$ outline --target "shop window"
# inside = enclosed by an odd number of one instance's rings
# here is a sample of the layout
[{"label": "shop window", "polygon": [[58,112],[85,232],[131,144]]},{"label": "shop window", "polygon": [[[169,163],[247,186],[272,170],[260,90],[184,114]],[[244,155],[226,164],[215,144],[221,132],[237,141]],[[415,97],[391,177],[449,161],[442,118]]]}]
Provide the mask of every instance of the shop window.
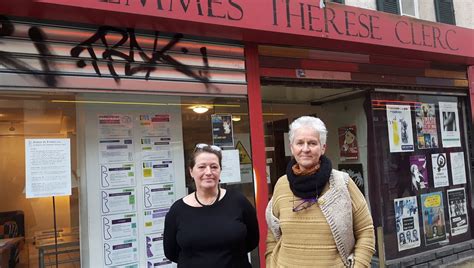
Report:
[{"label": "shop window", "polygon": [[454,11],[453,2],[452,0],[436,0],[434,1],[435,5],[436,17],[437,22],[445,23],[454,25],[456,24],[455,19],[455,15]]},{"label": "shop window", "polygon": [[377,0],[377,8],[379,11],[383,11],[388,13],[397,14],[414,17],[418,17],[418,1],[416,0]]},{"label": "shop window", "polygon": [[379,191],[377,206],[381,206],[382,215],[374,216],[383,222],[386,259],[390,260],[428,251],[447,244],[454,244],[471,239],[471,228],[467,213],[472,209],[469,200],[471,177],[469,159],[471,152],[467,149],[466,120],[466,100],[462,97],[436,95],[379,93],[372,94],[371,106],[372,110],[374,141],[373,148],[377,148],[371,157],[374,162],[368,174],[373,174],[372,178],[378,178]]}]

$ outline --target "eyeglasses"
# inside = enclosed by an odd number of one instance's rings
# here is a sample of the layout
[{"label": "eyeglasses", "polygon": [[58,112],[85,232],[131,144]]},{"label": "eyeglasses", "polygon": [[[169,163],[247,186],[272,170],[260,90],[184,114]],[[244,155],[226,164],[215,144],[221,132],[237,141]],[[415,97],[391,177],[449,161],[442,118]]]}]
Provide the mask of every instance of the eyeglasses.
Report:
[{"label": "eyeglasses", "polygon": [[293,212],[298,212],[306,209],[317,203],[318,199],[318,197],[314,197],[316,198],[301,199],[298,201],[302,201],[300,203],[295,206],[295,200],[293,197]]},{"label": "eyeglasses", "polygon": [[204,148],[208,147],[212,150],[217,152],[221,152],[222,150],[221,148],[215,145],[209,145],[204,143],[200,143],[195,146],[195,151],[200,149],[204,149]]}]

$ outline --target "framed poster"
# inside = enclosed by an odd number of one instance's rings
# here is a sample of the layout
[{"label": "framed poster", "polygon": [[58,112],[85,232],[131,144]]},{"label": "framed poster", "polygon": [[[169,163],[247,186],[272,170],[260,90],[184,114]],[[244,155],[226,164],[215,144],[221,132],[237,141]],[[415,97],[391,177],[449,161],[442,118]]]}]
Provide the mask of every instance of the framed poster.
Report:
[{"label": "framed poster", "polygon": [[232,115],[228,114],[213,114],[211,116],[212,130],[213,144],[217,146],[224,147],[234,147],[233,130],[232,119]]},{"label": "framed poster", "polygon": [[424,232],[425,240],[426,245],[434,244],[439,242],[448,240],[446,232],[446,227],[445,222],[444,211],[443,192],[434,192],[432,193],[422,194],[421,199],[423,219]]},{"label": "framed poster", "polygon": [[358,159],[359,151],[357,140],[356,131],[356,126],[354,125],[355,126],[340,127],[338,130],[340,154],[340,158],[342,161],[347,160],[356,160]]},{"label": "framed poster", "polygon": [[419,247],[421,243],[420,242],[419,221],[418,210],[418,206],[416,196],[412,196],[404,198],[394,199],[395,217],[396,228],[397,234],[398,250],[401,251],[412,248]]}]

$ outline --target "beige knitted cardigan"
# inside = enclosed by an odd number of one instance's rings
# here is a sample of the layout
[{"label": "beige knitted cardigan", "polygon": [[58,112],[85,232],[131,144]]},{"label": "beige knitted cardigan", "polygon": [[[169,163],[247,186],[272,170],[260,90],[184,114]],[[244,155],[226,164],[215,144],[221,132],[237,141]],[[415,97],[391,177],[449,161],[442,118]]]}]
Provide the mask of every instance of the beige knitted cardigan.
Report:
[{"label": "beige knitted cardigan", "polygon": [[[347,174],[333,170],[328,184],[325,188],[322,195],[318,201],[318,205],[314,205],[307,209],[296,213],[292,211],[295,198],[289,187],[286,175],[280,178],[275,188],[271,206],[274,215],[278,219],[281,229],[281,237],[271,231],[271,220],[269,224],[269,232],[267,238],[266,262],[267,268],[272,267],[341,267],[348,266],[348,258],[351,253],[355,253],[355,267],[368,267],[374,251],[374,236],[372,220],[364,198],[352,180],[348,179]],[[339,240],[337,244],[335,239]]]}]

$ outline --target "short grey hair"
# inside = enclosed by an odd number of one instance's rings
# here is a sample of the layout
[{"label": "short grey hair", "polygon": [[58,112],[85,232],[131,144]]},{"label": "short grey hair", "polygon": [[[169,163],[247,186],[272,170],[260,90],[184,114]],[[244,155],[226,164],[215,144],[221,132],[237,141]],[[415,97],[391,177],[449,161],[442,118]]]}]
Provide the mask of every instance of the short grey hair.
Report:
[{"label": "short grey hair", "polygon": [[316,133],[319,133],[320,137],[320,142],[323,146],[324,145],[326,144],[327,134],[328,132],[326,127],[324,123],[321,119],[315,117],[309,116],[301,116],[292,122],[289,127],[290,128],[289,133],[289,140],[290,144],[292,144],[294,140],[294,135],[295,131],[303,127],[309,127],[313,129]]}]

